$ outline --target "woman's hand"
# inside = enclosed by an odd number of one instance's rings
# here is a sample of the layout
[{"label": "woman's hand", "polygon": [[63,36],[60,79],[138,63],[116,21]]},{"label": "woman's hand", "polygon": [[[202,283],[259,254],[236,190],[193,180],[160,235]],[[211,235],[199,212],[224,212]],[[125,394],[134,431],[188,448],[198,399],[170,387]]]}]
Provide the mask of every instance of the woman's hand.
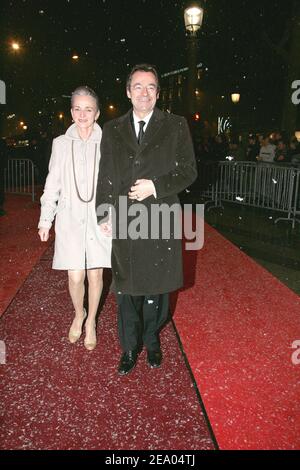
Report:
[{"label": "woman's hand", "polygon": [[38,234],[40,238],[41,241],[44,242],[48,241],[49,237],[49,229],[47,228],[40,228],[38,232]]},{"label": "woman's hand", "polygon": [[108,237],[112,237],[112,226],[111,222],[107,222],[100,224],[100,229],[103,234]]}]

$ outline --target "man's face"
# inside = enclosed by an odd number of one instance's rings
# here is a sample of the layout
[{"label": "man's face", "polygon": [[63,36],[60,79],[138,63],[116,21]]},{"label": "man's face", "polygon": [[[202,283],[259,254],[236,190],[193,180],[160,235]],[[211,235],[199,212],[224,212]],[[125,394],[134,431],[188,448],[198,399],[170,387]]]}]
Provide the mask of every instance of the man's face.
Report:
[{"label": "man's face", "polygon": [[156,79],[155,75],[152,72],[138,71],[133,74],[130,86],[130,89],[127,89],[127,96],[131,99],[134,111],[139,115],[145,116],[151,112],[154,108],[157,100],[159,96]]},{"label": "man's face", "polygon": [[269,145],[269,138],[266,138],[262,140],[262,145],[265,146]]}]

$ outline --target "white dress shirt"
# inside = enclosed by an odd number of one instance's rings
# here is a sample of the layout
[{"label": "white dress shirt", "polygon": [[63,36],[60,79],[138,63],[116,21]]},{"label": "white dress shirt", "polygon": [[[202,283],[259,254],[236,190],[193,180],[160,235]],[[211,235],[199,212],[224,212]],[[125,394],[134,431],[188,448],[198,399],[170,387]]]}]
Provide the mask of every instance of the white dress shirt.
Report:
[{"label": "white dress shirt", "polygon": [[139,124],[140,121],[144,121],[145,123],[144,127],[143,125],[143,130],[145,134],[146,129],[151,118],[153,113],[153,109],[148,115],[141,119],[142,118],[137,117],[134,111],[133,112],[133,118],[134,126],[136,134],[136,137],[138,137],[140,127]]},{"label": "white dress shirt", "polygon": [[[140,128],[139,122],[142,121],[146,122],[145,123],[143,127],[144,134],[151,118],[153,113],[153,109],[148,115],[143,118],[142,119],[137,116],[136,115],[134,111],[133,112],[133,120],[136,136],[138,139],[138,136]],[[156,192],[155,186],[153,182],[151,180],[153,187],[153,195],[155,198],[157,197]]]}]

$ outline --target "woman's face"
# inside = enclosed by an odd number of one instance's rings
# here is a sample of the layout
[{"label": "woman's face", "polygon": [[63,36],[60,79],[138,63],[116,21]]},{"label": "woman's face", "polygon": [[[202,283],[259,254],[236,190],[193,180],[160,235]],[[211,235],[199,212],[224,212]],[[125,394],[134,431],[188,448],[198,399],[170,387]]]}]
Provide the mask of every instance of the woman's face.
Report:
[{"label": "woman's face", "polygon": [[96,101],[93,97],[89,96],[82,96],[76,95],[73,97],[73,101],[71,110],[71,114],[74,121],[77,126],[81,129],[88,129],[92,127],[94,123],[98,118],[100,113],[98,109],[97,110],[97,105]]}]

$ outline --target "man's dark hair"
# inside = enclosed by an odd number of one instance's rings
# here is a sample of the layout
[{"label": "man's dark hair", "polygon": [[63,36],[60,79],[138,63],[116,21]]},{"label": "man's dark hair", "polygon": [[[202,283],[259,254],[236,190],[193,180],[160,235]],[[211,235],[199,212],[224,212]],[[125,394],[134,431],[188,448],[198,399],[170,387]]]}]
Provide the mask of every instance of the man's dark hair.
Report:
[{"label": "man's dark hair", "polygon": [[287,146],[288,144],[288,142],[283,138],[279,139],[278,139],[276,143],[278,145],[280,143],[281,143]]},{"label": "man's dark hair", "polygon": [[157,92],[161,91],[160,90],[159,76],[155,66],[148,64],[136,64],[131,70],[127,78],[126,83],[126,90],[130,90],[131,83],[133,74],[138,71],[150,72],[151,73],[155,76],[157,84]]}]

